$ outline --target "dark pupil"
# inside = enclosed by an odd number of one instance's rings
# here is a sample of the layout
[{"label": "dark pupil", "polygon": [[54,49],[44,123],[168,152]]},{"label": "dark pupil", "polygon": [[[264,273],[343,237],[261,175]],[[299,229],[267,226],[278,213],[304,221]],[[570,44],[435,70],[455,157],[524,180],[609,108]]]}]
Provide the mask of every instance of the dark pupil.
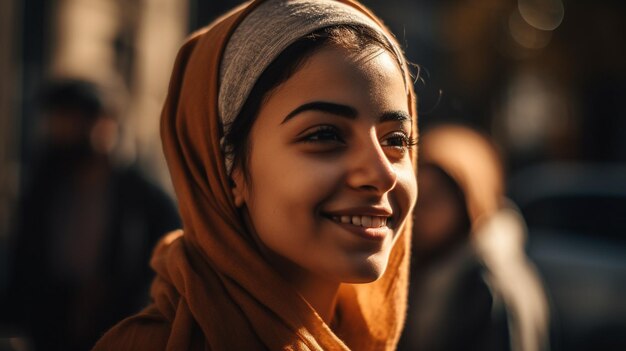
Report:
[{"label": "dark pupil", "polygon": [[322,140],[336,140],[338,139],[335,133],[331,131],[321,131],[317,133],[316,134],[313,138],[315,139]]},{"label": "dark pupil", "polygon": [[391,138],[390,144],[394,146],[404,146],[404,138],[401,136],[396,136]]}]

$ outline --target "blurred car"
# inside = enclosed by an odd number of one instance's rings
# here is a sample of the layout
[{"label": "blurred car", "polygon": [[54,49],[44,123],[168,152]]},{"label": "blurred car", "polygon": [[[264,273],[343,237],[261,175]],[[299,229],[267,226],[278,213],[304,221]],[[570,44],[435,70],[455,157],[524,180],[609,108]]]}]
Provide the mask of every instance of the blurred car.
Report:
[{"label": "blurred car", "polygon": [[509,196],[519,207],[527,223],[529,233],[528,254],[541,272],[553,306],[553,350],[581,351],[586,350],[626,351],[626,164],[564,164],[556,163],[536,166],[521,171],[510,177],[508,184]]}]

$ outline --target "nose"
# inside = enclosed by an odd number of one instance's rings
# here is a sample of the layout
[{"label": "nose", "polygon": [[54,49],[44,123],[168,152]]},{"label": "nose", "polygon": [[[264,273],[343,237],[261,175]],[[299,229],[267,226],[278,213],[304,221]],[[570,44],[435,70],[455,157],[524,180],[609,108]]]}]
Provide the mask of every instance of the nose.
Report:
[{"label": "nose", "polygon": [[379,142],[375,132],[366,139],[366,141],[355,147],[352,153],[350,169],[347,178],[347,182],[350,187],[360,190],[379,194],[383,194],[389,191],[395,187],[397,180],[397,173],[393,164],[389,159]]}]

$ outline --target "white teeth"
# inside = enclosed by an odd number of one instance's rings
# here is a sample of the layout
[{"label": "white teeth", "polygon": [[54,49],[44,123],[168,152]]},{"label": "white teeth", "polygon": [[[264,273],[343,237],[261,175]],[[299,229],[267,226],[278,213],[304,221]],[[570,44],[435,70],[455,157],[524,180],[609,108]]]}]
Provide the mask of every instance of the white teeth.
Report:
[{"label": "white teeth", "polygon": [[375,228],[383,226],[382,225],[383,219],[381,218],[383,217],[372,217],[372,221],[371,226]]},{"label": "white teeth", "polygon": [[361,219],[361,226],[366,227],[372,227],[372,217],[368,216],[362,216]]},{"label": "white teeth", "polygon": [[379,216],[349,216],[346,215],[342,216],[333,216],[332,219],[336,222],[346,224],[351,224],[356,226],[360,226],[368,228],[377,228],[381,227],[386,226],[387,222],[387,218]]}]

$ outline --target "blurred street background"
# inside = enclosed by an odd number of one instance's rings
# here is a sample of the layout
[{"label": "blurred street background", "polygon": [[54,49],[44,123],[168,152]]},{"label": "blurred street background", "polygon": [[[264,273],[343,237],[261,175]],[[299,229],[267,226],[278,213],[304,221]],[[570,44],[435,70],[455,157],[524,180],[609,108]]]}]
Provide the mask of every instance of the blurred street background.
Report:
[{"label": "blurred street background", "polygon": [[[505,163],[508,197],[518,206],[528,225],[528,253],[541,274],[552,306],[552,350],[626,350],[626,1],[614,0],[362,0],[390,26],[415,66],[415,87],[419,99],[420,129],[446,122],[464,123],[487,133],[497,145]],[[117,164],[133,164],[154,184],[173,196],[162,154],[158,126],[159,116],[176,52],[186,36],[242,1],[153,0],[0,0],[0,200],[0,297],[9,289],[16,241],[17,212],[26,180],[32,178],[31,165],[41,145],[41,113],[36,104],[41,88],[52,78],[82,79],[98,84],[116,107],[119,131],[112,154]],[[12,325],[0,325],[0,340],[12,337]]]}]

